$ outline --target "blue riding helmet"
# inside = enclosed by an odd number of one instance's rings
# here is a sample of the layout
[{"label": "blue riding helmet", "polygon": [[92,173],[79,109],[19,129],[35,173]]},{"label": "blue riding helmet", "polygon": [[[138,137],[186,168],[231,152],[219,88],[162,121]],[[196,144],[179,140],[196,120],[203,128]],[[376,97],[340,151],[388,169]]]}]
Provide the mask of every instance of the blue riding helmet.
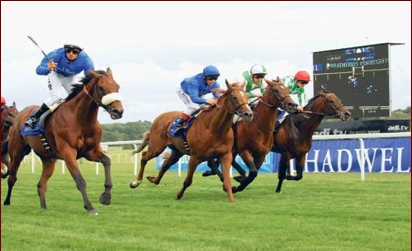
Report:
[{"label": "blue riding helmet", "polygon": [[220,76],[220,72],[219,71],[215,66],[211,65],[210,65],[206,67],[205,67],[203,71],[203,76],[205,77],[214,76],[218,77]]}]

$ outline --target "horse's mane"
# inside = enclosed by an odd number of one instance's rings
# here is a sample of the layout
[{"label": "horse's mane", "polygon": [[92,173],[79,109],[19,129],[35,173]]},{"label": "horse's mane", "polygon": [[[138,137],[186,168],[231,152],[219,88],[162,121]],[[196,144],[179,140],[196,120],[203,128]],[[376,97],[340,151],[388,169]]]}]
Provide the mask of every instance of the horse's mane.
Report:
[{"label": "horse's mane", "polygon": [[[72,86],[71,90],[69,94],[66,98],[65,100],[67,101],[71,99],[81,92],[82,91],[84,86],[88,84],[93,77],[91,74],[87,74],[89,75],[84,77],[78,82],[82,82],[77,84],[72,85]],[[96,70],[95,72],[102,75],[106,74],[106,71],[102,70]]]},{"label": "horse's mane", "polygon": [[323,90],[316,95],[310,99],[304,108],[305,111],[306,109],[306,108],[314,102],[320,95],[320,93],[332,93],[331,91],[327,90],[323,89],[325,90]]}]

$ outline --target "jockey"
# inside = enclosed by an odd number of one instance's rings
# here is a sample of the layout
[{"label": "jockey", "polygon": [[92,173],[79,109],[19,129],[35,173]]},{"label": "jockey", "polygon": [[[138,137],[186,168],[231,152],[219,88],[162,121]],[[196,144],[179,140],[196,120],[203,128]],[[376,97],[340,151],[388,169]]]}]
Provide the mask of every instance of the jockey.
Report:
[{"label": "jockey", "polygon": [[2,113],[5,108],[6,104],[6,100],[2,95],[1,97],[1,111]]},{"label": "jockey", "polygon": [[[212,92],[212,89],[216,88],[220,88],[220,84],[216,81],[220,75],[219,71],[214,65],[209,65],[203,69],[203,72],[191,77],[186,78],[181,82],[180,87],[176,90],[179,97],[187,107],[185,111],[183,111],[180,117],[175,131],[174,132],[175,134],[181,130],[185,122],[190,116],[196,110],[203,104],[215,105],[220,95],[219,93]],[[203,96],[210,93],[214,94],[212,98],[206,100]]]},{"label": "jockey", "polygon": [[77,84],[84,76],[88,76],[90,70],[94,70],[94,64],[92,60],[80,46],[72,44],[65,44],[64,46],[49,53],[41,62],[36,71],[37,75],[41,75],[48,76],[48,80],[49,96],[40,107],[38,111],[28,119],[24,124],[33,128],[35,123],[40,117],[40,116],[50,109],[55,104],[63,100],[71,90],[73,84]]},{"label": "jockey", "polygon": [[[304,88],[310,81],[310,76],[308,72],[304,71],[299,71],[294,75],[296,76],[287,76],[283,78],[282,79],[282,83],[289,89],[289,93],[292,94],[297,95],[298,99],[298,105],[297,110],[300,112],[304,111],[303,110],[303,105],[306,104],[306,96]],[[278,122],[288,114],[285,110],[279,109],[280,110],[277,118],[277,122]]]},{"label": "jockey", "polygon": [[265,76],[267,73],[266,69],[263,65],[259,64],[254,64],[250,69],[249,71],[245,71],[242,73],[242,77],[241,81],[236,81],[241,84],[246,83],[246,92],[248,96],[250,102],[248,103],[253,102],[252,98],[257,98],[262,96],[266,89],[267,85],[267,84],[264,80]]}]

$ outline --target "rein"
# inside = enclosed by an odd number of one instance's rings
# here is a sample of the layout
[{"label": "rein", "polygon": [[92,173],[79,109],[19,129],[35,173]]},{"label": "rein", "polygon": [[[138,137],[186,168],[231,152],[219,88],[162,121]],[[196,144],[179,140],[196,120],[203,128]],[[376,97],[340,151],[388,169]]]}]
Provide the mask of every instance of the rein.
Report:
[{"label": "rein", "polygon": [[339,107],[336,108],[331,105],[330,104],[327,99],[327,97],[333,94],[334,93],[330,93],[330,94],[325,95],[327,96],[322,96],[323,100],[329,107],[333,112],[332,114],[321,113],[319,112],[315,112],[307,110],[302,111],[301,113],[313,114],[317,115],[326,116],[331,116],[335,115],[336,110],[337,110],[343,106],[343,105]]},{"label": "rein", "polygon": [[[278,101],[277,104],[279,103],[282,105],[272,105],[268,103],[263,100],[262,101],[262,97],[259,97],[260,100],[259,103],[263,103],[264,104],[271,109],[276,109],[280,107],[284,107],[283,100],[291,96],[286,96],[282,98],[279,98],[279,96],[275,94],[273,94],[273,92],[270,93],[272,94],[270,95],[275,96],[276,100]],[[267,134],[270,134],[274,132],[275,130],[275,126],[274,129],[271,131],[269,131],[264,129],[259,125],[257,121],[257,117],[256,113],[254,113],[253,120],[258,128],[258,129]]]},{"label": "rein", "polygon": [[[89,91],[87,90],[85,85],[83,85],[83,90],[86,95],[91,98],[93,102],[97,104],[99,107],[103,107],[104,108],[103,104],[100,104],[102,103],[96,101],[93,97],[94,96],[90,95]],[[96,86],[98,78],[101,77],[102,76],[98,76],[98,77],[97,76],[93,84],[93,88],[96,89]]]}]

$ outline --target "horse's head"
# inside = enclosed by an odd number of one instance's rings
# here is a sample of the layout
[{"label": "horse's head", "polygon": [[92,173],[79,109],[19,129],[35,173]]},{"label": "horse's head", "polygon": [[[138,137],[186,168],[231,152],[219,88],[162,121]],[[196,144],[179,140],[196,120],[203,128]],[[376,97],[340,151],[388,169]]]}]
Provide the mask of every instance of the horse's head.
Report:
[{"label": "horse's head", "polygon": [[228,110],[240,116],[245,122],[249,122],[252,120],[253,116],[253,112],[250,108],[248,104],[248,98],[244,88],[245,84],[239,85],[241,84],[236,83],[230,84],[226,79],[225,81],[227,88],[227,89],[223,94],[219,100],[219,102],[224,102],[224,100],[228,100],[231,102],[228,102],[229,106],[230,106]]},{"label": "horse's head", "polygon": [[268,85],[268,87],[264,94],[263,98],[266,99],[265,101],[274,107],[279,107],[285,110],[289,113],[293,113],[297,111],[297,106],[298,106],[290,96],[289,94],[289,90],[286,86],[285,87],[278,76],[277,81],[273,81],[266,79],[265,80]]},{"label": "horse's head", "polygon": [[318,94],[321,98],[322,96],[323,103],[328,105],[323,109],[323,112],[327,115],[333,115],[338,118],[339,118],[343,121],[345,121],[349,119],[352,115],[348,109],[343,105],[341,101],[336,95],[336,94],[328,92],[319,92]]},{"label": "horse's head", "polygon": [[7,126],[9,127],[13,125],[14,121],[15,118],[18,113],[18,111],[16,107],[16,103],[14,101],[12,106],[8,106],[6,105],[2,108],[4,109],[2,112],[1,116],[2,126]]},{"label": "horse's head", "polygon": [[110,115],[112,119],[121,119],[124,109],[122,103],[122,96],[118,92],[120,87],[114,79],[110,68],[107,68],[106,75],[100,71],[89,71],[92,78],[87,85],[87,86],[91,85],[88,89],[90,95],[97,104],[105,109]]}]

